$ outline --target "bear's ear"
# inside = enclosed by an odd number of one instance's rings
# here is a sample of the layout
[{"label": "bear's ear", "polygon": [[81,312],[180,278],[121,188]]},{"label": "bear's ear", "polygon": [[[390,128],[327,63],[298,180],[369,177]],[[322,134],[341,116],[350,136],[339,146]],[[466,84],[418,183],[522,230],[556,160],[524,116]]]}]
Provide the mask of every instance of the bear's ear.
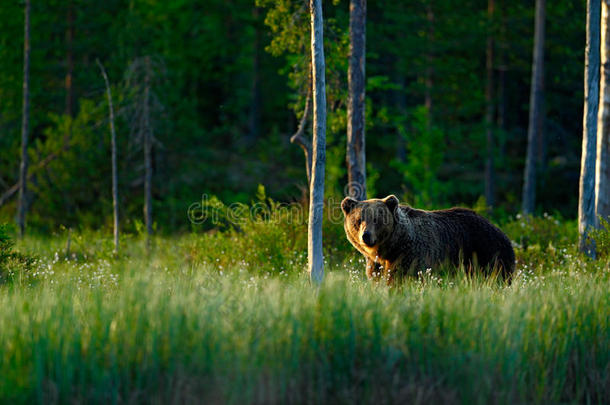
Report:
[{"label": "bear's ear", "polygon": [[347,197],[342,201],[341,206],[342,210],[344,214],[345,215],[349,214],[349,213],[354,207],[357,203],[357,200],[354,199],[350,197]]},{"label": "bear's ear", "polygon": [[390,195],[388,196],[382,200],[387,206],[390,211],[390,212],[394,213],[395,209],[399,206],[399,202],[398,198],[394,195]]}]

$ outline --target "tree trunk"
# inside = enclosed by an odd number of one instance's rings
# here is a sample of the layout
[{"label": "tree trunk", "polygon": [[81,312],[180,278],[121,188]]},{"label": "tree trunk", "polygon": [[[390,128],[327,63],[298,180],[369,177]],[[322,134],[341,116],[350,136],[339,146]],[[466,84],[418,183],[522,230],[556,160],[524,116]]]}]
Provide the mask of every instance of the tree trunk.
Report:
[{"label": "tree trunk", "polygon": [[113,224],[114,246],[114,254],[118,254],[119,242],[119,223],[118,200],[118,181],[117,160],[116,137],[114,122],[114,115],[111,91],[108,78],[104,68],[99,59],[96,61],[100,69],[105,82],[106,89],[109,109],[111,140],[111,154],[112,176],[112,187],[113,209]]},{"label": "tree trunk", "polygon": [[260,120],[261,104],[262,100],[260,88],[260,56],[261,30],[259,26],[259,22],[260,8],[253,6],[252,16],[254,21],[255,32],[254,33],[252,67],[251,100],[248,122],[248,144],[253,144],[259,136],[260,128]]},{"label": "tree trunk", "polygon": [[407,116],[407,96],[405,90],[405,82],[404,75],[398,71],[397,65],[395,68],[395,77],[393,81],[399,88],[394,90],[394,104],[397,111],[401,118],[400,122],[397,122],[396,129],[396,159],[400,162],[406,162],[406,144],[404,134],[405,117]]},{"label": "tree trunk", "polygon": [[428,30],[427,34],[428,38],[428,51],[426,55],[425,84],[425,91],[424,104],[428,112],[428,130],[430,130],[432,123],[432,99],[433,77],[432,67],[433,61],[432,50],[431,50],[434,39],[434,13],[432,7],[429,1],[426,10],[426,16],[428,24]]},{"label": "tree trunk", "polygon": [[23,78],[23,101],[21,143],[20,183],[19,190],[19,195],[17,221],[20,237],[24,236],[25,230],[26,210],[28,158],[27,151],[29,128],[29,75],[30,53],[30,0],[25,0],[24,42],[24,55]]},{"label": "tree trunk", "polygon": [[66,65],[65,88],[66,93],[65,96],[65,114],[73,118],[74,108],[73,104],[74,102],[73,76],[74,66],[73,48],[74,30],[74,11],[73,2],[69,0],[66,20],[67,21],[66,28]]},{"label": "tree trunk", "polygon": [[583,138],[582,143],[581,166],[579,186],[578,224],[579,232],[579,250],[590,257],[595,258],[595,244],[588,237],[588,231],[596,225],[595,206],[595,170],[597,127],[599,103],[600,37],[600,14],[601,10],[600,0],[587,0],[585,63],[584,84]]},{"label": "tree trunk", "polygon": [[144,191],[145,193],[144,212],[146,231],[146,241],[147,247],[150,247],[151,237],[153,231],[152,226],[152,155],[151,151],[152,147],[152,128],[150,124],[150,87],[151,71],[150,56],[145,56],[145,78],[144,89],[143,112],[143,125],[145,172]]},{"label": "tree trunk", "polygon": [[323,31],[322,0],[310,0],[311,24],[311,41],[313,84],[313,154],[310,190],[309,222],[308,227],[308,268],[311,281],[315,284],[320,284],[323,278],[324,270],[322,244],[322,231],[325,163],[326,155],[325,151],[326,145],[326,105],[325,82],[325,64],[323,42]]},{"label": "tree trunk", "polygon": [[535,208],[536,192],[536,170],[537,144],[542,130],[543,116],[542,106],[543,96],[544,47],[545,27],[545,0],[536,0],[535,35],[534,42],[530,102],[528,133],[528,140],[526,160],[524,174],[524,181],[522,197],[522,212],[525,214],[533,214]]},{"label": "tree trunk", "polygon": [[[500,14],[500,24],[499,41],[496,42],[498,53],[498,66],[496,67],[498,79],[497,80],[497,121],[496,128],[503,132],[506,130],[506,91],[505,79],[507,67],[506,66],[506,6],[504,1],[500,0],[499,4]],[[501,154],[503,154],[503,148],[504,142],[502,142]]]},{"label": "tree trunk", "polygon": [[366,169],[365,146],[365,52],[366,30],[366,0],[350,0],[350,51],[348,71],[348,93],[347,120],[347,150],[346,154],[348,178],[348,195],[358,200],[366,200]]},{"label": "tree trunk", "polygon": [[502,132],[506,130],[506,83],[505,85],[506,68],[504,62],[504,57],[500,55],[499,60],[500,65],[497,70],[498,81],[497,94],[497,111],[496,128]]},{"label": "tree trunk", "polygon": [[609,10],[610,4],[609,0],[602,0],[601,33],[601,67],[600,94],[601,104],[598,115],[597,144],[595,198],[596,223],[599,227],[601,218],[607,221],[610,214],[610,164],[607,162],[610,155],[610,50],[610,14]]},{"label": "tree trunk", "polygon": [[494,66],[494,45],[493,30],[492,26],[495,6],[494,0],[488,0],[488,33],[486,55],[486,67],[487,75],[485,96],[486,100],[486,109],[485,120],[487,148],[487,157],[485,167],[485,195],[487,206],[492,207],[495,205],[495,193],[494,186],[495,182],[493,124],[495,102],[493,93],[494,85],[494,76],[493,72]]},{"label": "tree trunk", "polygon": [[[63,143],[66,148],[72,138],[74,111],[74,87],[73,83],[74,61],[74,7],[73,0],[67,0],[65,43],[66,50],[65,63],[66,70],[64,83],[65,87],[65,115],[69,118],[68,123],[63,136]],[[64,210],[71,215],[75,209],[72,198],[66,191],[62,191],[64,203]]]}]

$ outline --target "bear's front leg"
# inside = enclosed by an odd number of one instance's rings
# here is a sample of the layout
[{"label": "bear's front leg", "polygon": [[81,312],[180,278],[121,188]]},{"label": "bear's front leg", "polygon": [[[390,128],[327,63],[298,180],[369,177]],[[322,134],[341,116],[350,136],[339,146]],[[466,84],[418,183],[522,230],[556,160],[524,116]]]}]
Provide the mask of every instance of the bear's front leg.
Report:
[{"label": "bear's front leg", "polygon": [[372,279],[374,279],[378,281],[383,275],[383,269],[382,269],[380,264],[372,260],[367,257],[366,260],[366,272],[367,278]]}]

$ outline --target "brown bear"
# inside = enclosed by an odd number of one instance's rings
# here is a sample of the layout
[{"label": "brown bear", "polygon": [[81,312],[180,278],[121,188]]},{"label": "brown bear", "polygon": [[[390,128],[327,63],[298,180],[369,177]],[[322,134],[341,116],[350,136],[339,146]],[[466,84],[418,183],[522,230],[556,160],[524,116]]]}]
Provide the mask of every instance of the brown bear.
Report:
[{"label": "brown bear", "polygon": [[480,215],[469,209],[462,208],[428,211],[413,208],[407,205],[399,205],[398,197],[391,195],[383,199],[372,199],[361,201],[348,197],[342,201],[341,207],[345,217],[344,226],[347,237],[354,247],[363,254],[366,260],[366,273],[369,278],[385,277],[389,285],[397,278],[441,264],[446,263],[456,266],[463,264],[469,271],[476,267],[489,271],[497,270],[506,279],[510,280],[515,264],[514,250],[508,237],[497,227]]}]

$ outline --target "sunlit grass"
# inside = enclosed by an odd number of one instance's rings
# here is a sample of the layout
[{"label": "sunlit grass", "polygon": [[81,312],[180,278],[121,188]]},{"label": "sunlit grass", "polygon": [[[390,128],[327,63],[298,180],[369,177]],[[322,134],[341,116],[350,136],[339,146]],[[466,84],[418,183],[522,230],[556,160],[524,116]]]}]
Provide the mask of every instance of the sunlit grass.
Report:
[{"label": "sunlit grass", "polygon": [[197,237],[158,239],[157,248],[147,260],[141,240],[127,240],[124,253],[116,259],[106,254],[103,241],[91,241],[102,247],[88,254],[72,244],[73,253],[65,257],[65,240],[27,241],[23,245],[41,253],[30,274],[17,277],[0,289],[0,399],[4,402],[85,403],[138,402],[267,403],[303,402],[406,403],[603,403],[610,396],[610,334],[609,330],[610,274],[604,262],[595,264],[565,251],[553,260],[561,266],[553,268],[521,266],[510,287],[498,281],[430,271],[410,280],[395,290],[363,280],[362,264],[352,258],[333,266],[320,290],[313,289],[297,263],[283,274],[257,271],[237,265],[221,270],[213,263],[196,260],[185,255]]}]

